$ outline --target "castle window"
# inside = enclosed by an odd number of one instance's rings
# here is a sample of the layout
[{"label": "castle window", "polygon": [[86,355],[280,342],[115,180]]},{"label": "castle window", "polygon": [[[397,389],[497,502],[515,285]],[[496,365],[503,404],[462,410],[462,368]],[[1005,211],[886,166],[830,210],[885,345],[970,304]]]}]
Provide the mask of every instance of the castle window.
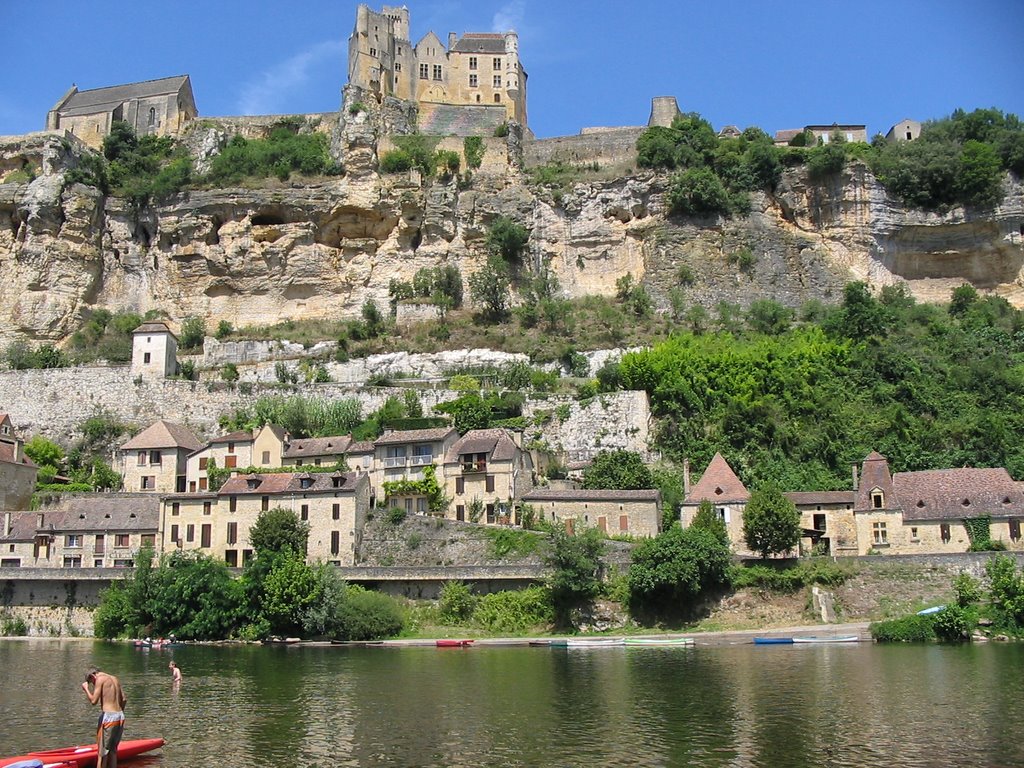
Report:
[{"label": "castle window", "polygon": [[155,108],[150,108],[148,115],[148,126],[151,127],[155,126],[156,119],[155,116]]},{"label": "castle window", "polygon": [[469,74],[469,85],[472,89],[478,87],[478,76],[475,74]]},{"label": "castle window", "polygon": [[396,62],[395,65],[395,70],[396,72],[400,72],[401,70],[401,64],[400,62]]},{"label": "castle window", "polygon": [[498,71],[502,70],[502,60],[499,56],[492,59],[493,65],[493,70]]},{"label": "castle window", "polygon": [[882,509],[884,506],[884,494],[880,491],[874,491],[871,495],[872,508],[877,509]]},{"label": "castle window", "polygon": [[433,76],[433,80],[438,81],[442,80],[442,66],[434,63],[432,71]]},{"label": "castle window", "polygon": [[876,522],[872,524],[872,540],[874,545],[887,545],[887,527],[885,522]]},{"label": "castle window", "polygon": [[496,88],[500,88],[502,83],[502,79],[501,75],[493,75],[493,86]]},{"label": "castle window", "polygon": [[375,48],[371,47],[370,50],[370,55],[376,57],[377,55],[377,51]]},{"label": "castle window", "polygon": [[476,70],[478,67],[478,62],[477,57],[469,57],[469,70]]},{"label": "castle window", "polygon": [[419,64],[419,79],[428,79],[429,73],[429,65],[424,63]]}]

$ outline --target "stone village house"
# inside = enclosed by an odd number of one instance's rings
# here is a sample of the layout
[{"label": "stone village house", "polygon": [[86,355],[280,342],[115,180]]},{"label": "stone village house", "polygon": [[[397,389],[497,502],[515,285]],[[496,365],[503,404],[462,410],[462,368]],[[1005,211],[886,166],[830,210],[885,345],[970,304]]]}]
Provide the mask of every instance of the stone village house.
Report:
[{"label": "stone village house", "polygon": [[[956,553],[967,551],[970,545],[968,525],[987,527],[989,539],[1002,542],[1009,550],[1024,551],[1020,528],[1024,515],[1024,489],[1002,468],[967,468],[891,473],[886,457],[874,451],[863,460],[858,477],[855,467],[853,491],[797,492],[785,494],[800,513],[804,536],[799,547],[806,552],[816,544],[825,553],[836,555]],[[752,556],[742,536],[742,515],[751,495],[720,454],[716,454],[698,483],[691,489],[687,488],[680,516],[684,527],[690,525],[702,500],[710,500],[725,522],[733,551]]]},{"label": "stone village house", "polygon": [[19,510],[27,508],[36,484],[37,468],[33,461],[25,455],[23,441],[18,437],[8,414],[0,411],[0,510]]}]

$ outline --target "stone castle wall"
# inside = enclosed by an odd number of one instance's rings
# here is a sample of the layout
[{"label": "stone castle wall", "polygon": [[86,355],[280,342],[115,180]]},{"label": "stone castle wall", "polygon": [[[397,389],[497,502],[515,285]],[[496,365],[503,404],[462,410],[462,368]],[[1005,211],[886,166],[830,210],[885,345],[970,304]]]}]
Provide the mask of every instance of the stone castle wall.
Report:
[{"label": "stone castle wall", "polygon": [[612,167],[633,168],[636,161],[636,142],[646,128],[640,127],[625,127],[586,131],[578,135],[537,140],[523,143],[524,167],[531,168],[558,162],[574,165],[596,163],[602,167]]},{"label": "stone castle wall", "polygon": [[200,129],[205,126],[217,127],[233,135],[240,135],[249,140],[267,138],[274,128],[278,127],[282,122],[294,118],[299,118],[313,131],[330,135],[336,128],[339,121],[339,112],[290,115],[286,114],[277,115],[201,117],[189,124],[189,130]]}]

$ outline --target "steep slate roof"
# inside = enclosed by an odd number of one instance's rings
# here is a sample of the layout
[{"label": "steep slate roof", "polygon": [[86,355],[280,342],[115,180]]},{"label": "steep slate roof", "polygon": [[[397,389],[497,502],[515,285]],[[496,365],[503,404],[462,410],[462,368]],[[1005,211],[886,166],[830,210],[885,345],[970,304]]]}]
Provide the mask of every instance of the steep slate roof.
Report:
[{"label": "steep slate roof", "polygon": [[444,463],[457,463],[463,454],[490,453],[491,461],[508,461],[515,457],[517,447],[514,440],[507,430],[500,428],[482,429],[470,430],[452,445],[445,456]]},{"label": "steep slate roof", "polygon": [[435,428],[412,430],[397,430],[384,435],[375,441],[375,445],[387,445],[441,441],[457,431],[452,427]]},{"label": "steep slate roof", "polygon": [[164,322],[158,321],[150,321],[144,323],[136,328],[132,333],[133,335],[137,334],[154,333],[166,333],[177,338],[168,326]]},{"label": "steep slate roof", "polygon": [[191,451],[201,448],[203,444],[193,433],[184,426],[163,420],[159,420],[144,430],[120,447],[121,451],[159,449],[164,448],[181,448]]},{"label": "steep slate roof", "polygon": [[[274,473],[232,476],[222,486],[217,495],[268,495],[288,493],[301,493],[353,491],[360,477],[366,477],[353,472],[341,473],[315,473],[296,472],[292,473]],[[253,479],[259,479],[259,484],[254,488],[249,488],[249,481]],[[302,487],[302,479],[308,479],[313,482],[306,488]],[[335,477],[340,477],[342,481],[341,486],[334,486]]]},{"label": "steep slate roof", "polygon": [[[11,530],[9,534],[4,535],[4,528],[5,522],[0,524],[0,542],[11,543],[29,541],[33,541],[37,528],[38,512],[15,512],[11,514]],[[5,519],[0,514],[0,521]]]},{"label": "steep slate roof", "polygon": [[885,509],[896,509],[898,505],[898,498],[895,493],[886,457],[875,451],[873,451],[863,460],[854,509],[858,511],[868,511],[873,510],[871,496],[872,491],[877,488],[883,492],[885,503]]},{"label": "steep slate roof", "polygon": [[296,439],[287,444],[282,454],[284,458],[301,458],[315,456],[344,454],[352,443],[352,439],[350,435]]},{"label": "steep slate roof", "polygon": [[58,110],[64,116],[90,114],[106,108],[113,108],[128,101],[173,93],[177,93],[188,82],[188,75],[183,75],[165,78],[87,90],[78,91]]},{"label": "steep slate roof", "polygon": [[450,50],[454,52],[467,53],[505,54],[505,48],[504,35],[492,33],[464,33],[463,37],[456,41]]},{"label": "steep slate roof", "polygon": [[898,473],[893,476],[895,492],[903,511],[904,520],[958,520],[987,515],[994,517],[1024,517],[1024,494],[1004,468],[960,468]]},{"label": "steep slate roof", "polygon": [[696,504],[705,499],[715,502],[747,502],[751,495],[720,453],[716,453],[698,483],[692,487],[684,502]]},{"label": "steep slate roof", "polygon": [[572,490],[536,490],[526,494],[522,497],[524,501],[656,501],[660,498],[660,492],[656,489],[625,490],[585,489],[574,489]]},{"label": "steep slate roof", "polygon": [[822,491],[820,492],[788,492],[783,495],[797,506],[845,504],[853,504],[855,500],[855,493],[852,491]]},{"label": "steep slate roof", "polygon": [[43,514],[43,529],[58,531],[156,531],[158,527],[160,504],[160,499],[152,494],[117,494],[103,493],[65,497],[53,507],[46,507],[38,511]]}]

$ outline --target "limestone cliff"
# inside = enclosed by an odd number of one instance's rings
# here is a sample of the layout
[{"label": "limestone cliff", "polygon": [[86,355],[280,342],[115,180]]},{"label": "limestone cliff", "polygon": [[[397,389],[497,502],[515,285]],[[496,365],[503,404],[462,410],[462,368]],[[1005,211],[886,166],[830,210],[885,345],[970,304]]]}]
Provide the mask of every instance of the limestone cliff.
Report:
[{"label": "limestone cliff", "polygon": [[[904,279],[919,299],[944,301],[952,288],[966,280],[1024,306],[1021,269],[1024,264],[1024,187],[1008,176],[1006,200],[994,211],[952,211],[942,215],[906,209],[891,200],[864,165],[856,163],[825,184],[811,184],[799,168],[789,170],[775,195],[754,195],[750,214],[729,220],[668,217],[664,197],[666,176],[643,171],[609,181],[580,183],[560,196],[526,184],[515,141],[488,140],[485,164],[468,185],[421,180],[414,174],[379,174],[376,161],[379,126],[409,120],[396,111],[375,123],[361,113],[339,121],[331,143],[346,168],[346,175],[312,184],[294,183],[242,188],[192,191],[173,201],[138,212],[88,186],[65,183],[65,170],[74,165],[76,149],[67,138],[46,134],[0,139],[0,173],[30,163],[39,174],[29,183],[0,184],[0,345],[18,338],[59,341],[75,330],[90,307],[164,311],[174,320],[200,314],[213,326],[222,318],[237,326],[272,323],[290,318],[355,316],[366,299],[385,303],[391,278],[410,279],[419,268],[444,263],[457,265],[465,278],[483,264],[487,225],[498,215],[513,217],[531,229],[530,260],[551,265],[568,295],[614,294],[616,280],[627,273],[641,279],[662,309],[685,271],[687,301],[712,308],[723,300],[744,306],[758,298],[774,298],[793,307],[811,298],[835,302],[847,280],[864,279],[876,287]],[[194,139],[196,147],[217,144],[216,128]],[[745,264],[736,263],[736,254],[749,250]]]}]

